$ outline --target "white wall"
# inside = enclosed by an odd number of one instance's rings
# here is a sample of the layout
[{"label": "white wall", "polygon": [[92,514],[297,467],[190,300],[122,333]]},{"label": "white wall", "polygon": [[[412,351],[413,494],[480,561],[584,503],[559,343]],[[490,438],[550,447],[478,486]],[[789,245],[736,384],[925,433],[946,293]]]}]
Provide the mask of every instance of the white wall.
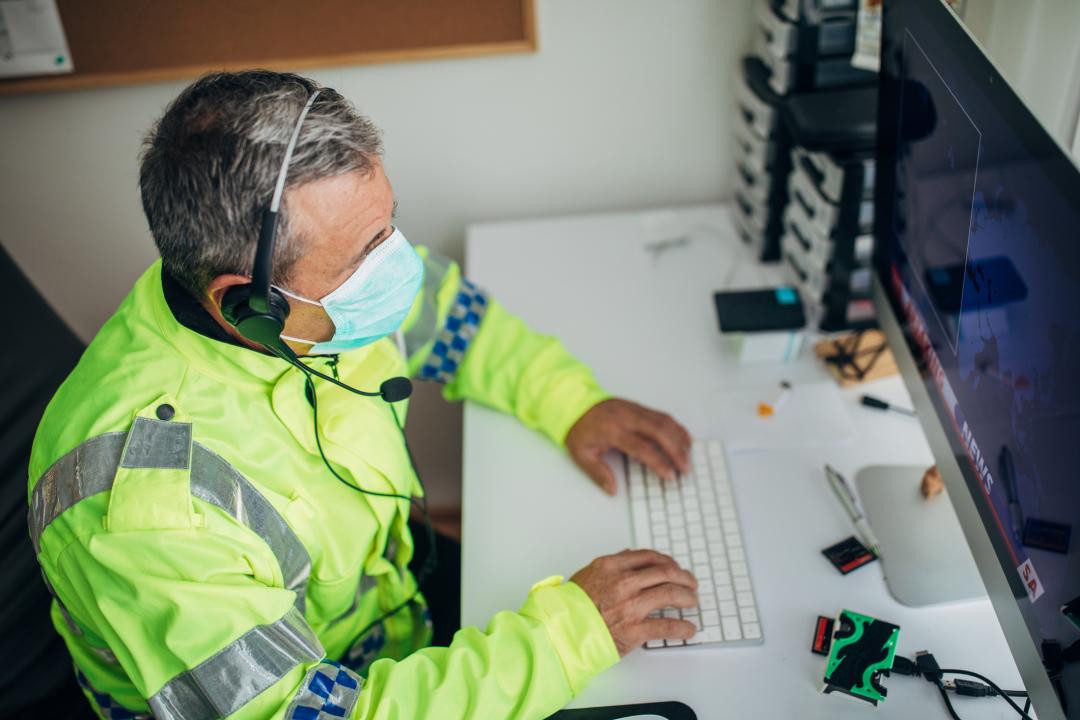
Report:
[{"label": "white wall", "polygon": [[968,0],[963,10],[965,22],[1012,86],[1024,99],[1033,112],[1065,148],[1071,148],[1078,129],[1077,120],[1080,113],[1080,28],[1080,3],[1075,0]]},{"label": "white wall", "polygon": [[[461,260],[465,224],[480,220],[709,201],[727,196],[730,85],[749,36],[751,0],[537,0],[539,53],[518,56],[320,70],[308,74],[348,95],[385,130],[388,170],[400,202],[399,223],[410,238]],[[142,134],[184,83],[175,83],[0,99],[0,241],[81,337],[90,338],[156,254],[139,208],[136,159]],[[429,388],[418,397],[409,425],[436,503],[452,502],[459,480],[460,413],[438,407]]]}]

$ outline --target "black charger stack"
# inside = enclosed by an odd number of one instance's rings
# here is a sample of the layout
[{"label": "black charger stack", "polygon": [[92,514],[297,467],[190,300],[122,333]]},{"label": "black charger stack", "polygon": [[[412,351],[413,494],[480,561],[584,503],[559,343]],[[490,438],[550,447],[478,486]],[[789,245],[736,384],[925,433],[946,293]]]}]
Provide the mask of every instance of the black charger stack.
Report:
[{"label": "black charger stack", "polygon": [[782,258],[794,284],[799,288],[810,322],[827,331],[873,326],[875,314],[870,296],[874,242],[873,231],[874,152],[876,133],[876,87],[799,94],[788,99],[783,112],[785,131],[792,140],[792,168],[788,178],[788,202],[783,215]]},{"label": "black charger stack", "polygon": [[770,72],[769,85],[779,95],[833,88],[876,84],[877,74],[853,66],[851,60],[855,47],[858,0],[761,0],[757,7],[757,24],[754,43],[755,53],[765,64]]},{"label": "black charger stack", "polygon": [[737,114],[735,121],[734,155],[735,161],[734,190],[736,224],[741,237],[763,261],[779,261],[783,211],[787,200],[787,180],[791,167],[791,144],[781,117],[783,98],[771,90],[768,84],[769,72],[759,58],[748,57],[743,59],[741,76],[736,98]]},{"label": "black charger stack", "polygon": [[873,324],[873,308],[869,300],[870,262],[873,249],[872,227],[877,74],[851,66],[855,46],[858,0],[758,0],[754,33],[755,55],[744,59],[737,97],[738,113],[735,123],[735,212],[739,233],[763,261],[783,261],[802,296],[810,324],[831,331]]}]

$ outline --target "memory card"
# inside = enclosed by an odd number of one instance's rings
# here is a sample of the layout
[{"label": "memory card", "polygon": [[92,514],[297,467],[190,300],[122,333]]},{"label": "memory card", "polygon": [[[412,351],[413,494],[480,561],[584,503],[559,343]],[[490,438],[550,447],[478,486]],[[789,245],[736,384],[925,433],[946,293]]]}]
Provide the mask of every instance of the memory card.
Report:
[{"label": "memory card", "polygon": [[827,656],[831,647],[834,623],[834,618],[823,616],[818,616],[815,626],[815,630],[811,649],[813,653],[825,656]]},{"label": "memory card", "polygon": [[1067,555],[1072,527],[1068,525],[1030,517],[1026,519],[1023,536],[1023,542],[1025,546]]},{"label": "memory card", "polygon": [[876,560],[876,555],[855,536],[852,536],[821,551],[826,558],[836,567],[838,571],[845,575],[862,566]]}]

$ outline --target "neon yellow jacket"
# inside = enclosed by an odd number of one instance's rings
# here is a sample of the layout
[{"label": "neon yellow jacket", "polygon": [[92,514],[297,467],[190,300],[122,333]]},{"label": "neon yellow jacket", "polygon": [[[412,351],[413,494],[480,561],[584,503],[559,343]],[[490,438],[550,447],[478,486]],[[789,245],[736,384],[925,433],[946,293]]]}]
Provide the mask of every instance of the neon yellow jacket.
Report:
[{"label": "neon yellow jacket", "polygon": [[[519,611],[496,614],[486,629],[463,628],[448,648],[429,648],[430,622],[422,599],[361,635],[368,624],[412,595],[416,584],[406,565],[413,554],[405,501],[365,496],[330,476],[317,452],[302,373],[269,356],[200,335],[177,322],[164,298],[160,262],[144,274],[90,346],[45,413],[33,447],[29,479],[30,533],[52,594],[54,625],[64,638],[87,696],[102,717],[215,718],[542,718],[565,704],[590,678],[618,660],[614,644],[593,603],[579,587],[555,578],[536,584]],[[334,358],[309,358],[306,362],[359,388],[377,388],[383,379],[405,373],[445,383],[448,399],[468,398],[512,413],[559,444],[584,410],[605,396],[588,372],[553,339],[538,335],[461,277],[455,265],[424,252],[426,282],[400,335]],[[360,398],[316,380],[320,433],[327,456],[344,478],[370,491],[420,493],[388,405],[378,398]]]}]

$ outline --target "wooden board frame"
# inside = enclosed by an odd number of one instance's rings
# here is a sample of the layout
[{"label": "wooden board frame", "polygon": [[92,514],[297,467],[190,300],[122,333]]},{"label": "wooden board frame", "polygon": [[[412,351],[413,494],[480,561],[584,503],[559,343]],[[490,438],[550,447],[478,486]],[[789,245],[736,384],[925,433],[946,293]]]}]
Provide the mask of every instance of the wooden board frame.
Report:
[{"label": "wooden board frame", "polygon": [[212,71],[245,69],[253,67],[289,71],[328,67],[392,63],[534,52],[538,49],[534,0],[517,0],[521,5],[522,26],[520,39],[489,42],[453,44],[395,49],[363,50],[296,57],[281,60],[258,58],[247,60],[186,64],[162,68],[133,69],[124,71],[79,73],[79,57],[74,57],[76,73],[0,80],[0,96],[66,91],[191,79]]}]

